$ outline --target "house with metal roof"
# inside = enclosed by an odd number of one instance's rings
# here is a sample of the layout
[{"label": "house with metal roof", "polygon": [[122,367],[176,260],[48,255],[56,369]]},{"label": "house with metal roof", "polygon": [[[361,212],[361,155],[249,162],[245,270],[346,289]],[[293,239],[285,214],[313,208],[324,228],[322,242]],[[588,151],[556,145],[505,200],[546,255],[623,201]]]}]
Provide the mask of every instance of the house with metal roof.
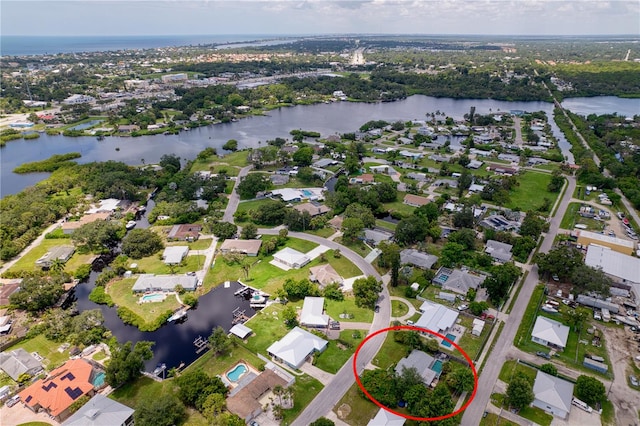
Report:
[{"label": "house with metal roof", "polygon": [[164,249],[162,256],[164,263],[168,265],[176,265],[182,262],[182,261],[187,255],[189,251],[189,246],[169,246]]},{"label": "house with metal roof", "polygon": [[418,267],[424,269],[429,269],[438,261],[438,257],[436,256],[421,252],[415,249],[405,249],[400,252],[400,260],[401,264],[406,264]]},{"label": "house with metal roof", "polygon": [[486,243],[485,252],[491,256],[495,261],[502,263],[508,262],[512,256],[512,250],[513,246],[510,244],[504,243],[494,240],[488,240]]},{"label": "house with metal roof", "polygon": [[566,419],[570,413],[573,395],[574,384],[570,382],[548,374],[538,370],[536,376],[533,388],[534,398],[532,405],[541,409],[555,416]]},{"label": "house with metal roof", "polygon": [[324,313],[324,297],[305,297],[300,316],[300,324],[307,327],[322,328],[328,327],[330,317]]},{"label": "house with metal roof", "polygon": [[419,310],[422,312],[422,315],[415,324],[416,327],[420,327],[440,333],[443,333],[451,329],[455,324],[458,318],[459,313],[440,304],[426,300],[421,306]]},{"label": "house with metal roof", "polygon": [[292,368],[299,369],[310,356],[317,352],[320,353],[326,349],[328,342],[321,338],[299,327],[295,327],[286,335],[280,340],[275,342],[267,348],[267,352],[277,361],[282,362]]},{"label": "house with metal roof", "polygon": [[586,265],[601,270],[615,281],[620,283],[640,285],[640,259],[619,252],[613,249],[599,245],[593,244],[589,244],[585,260]]},{"label": "house with metal roof", "polygon": [[565,349],[569,333],[569,327],[562,324],[554,320],[542,316],[538,316],[534,325],[531,339],[536,343],[559,350],[563,350]]},{"label": "house with metal roof", "polygon": [[298,269],[304,266],[310,262],[310,258],[306,255],[296,250],[289,247],[286,247],[281,250],[277,252],[273,255],[273,260],[278,263],[282,264],[289,268]]},{"label": "house with metal roof", "polygon": [[387,231],[379,228],[372,229],[364,228],[362,239],[367,242],[375,246],[379,245],[382,241],[390,241],[393,237],[393,233]]},{"label": "house with metal roof", "polygon": [[439,377],[440,373],[432,369],[435,362],[435,358],[422,351],[417,350],[413,350],[408,356],[401,359],[395,367],[395,372],[397,375],[401,375],[404,369],[415,368],[416,371],[420,376],[426,386],[430,386],[435,379]]},{"label": "house with metal roof", "polygon": [[176,285],[181,285],[185,290],[192,291],[196,290],[198,278],[194,275],[163,275],[141,274],[133,285],[132,290],[134,292],[144,292],[157,291],[168,292],[175,291]]},{"label": "house with metal roof", "polygon": [[133,415],[135,410],[112,399],[106,397],[101,394],[96,394],[84,405],[64,422],[61,426],[134,426],[134,421]]},{"label": "house with metal roof", "polygon": [[14,350],[0,353],[0,368],[16,382],[22,374],[26,374],[33,376],[42,371],[43,367],[41,363],[34,357],[22,348],[19,348]]},{"label": "house with metal roof", "polygon": [[367,426],[403,426],[406,420],[405,418],[392,413],[382,408],[380,408],[376,415],[373,419],[368,422]]},{"label": "house with metal roof", "polygon": [[69,260],[75,251],[75,247],[67,245],[59,246],[51,247],[47,253],[34,262],[38,266],[45,268],[50,268],[57,259],[65,263]]}]

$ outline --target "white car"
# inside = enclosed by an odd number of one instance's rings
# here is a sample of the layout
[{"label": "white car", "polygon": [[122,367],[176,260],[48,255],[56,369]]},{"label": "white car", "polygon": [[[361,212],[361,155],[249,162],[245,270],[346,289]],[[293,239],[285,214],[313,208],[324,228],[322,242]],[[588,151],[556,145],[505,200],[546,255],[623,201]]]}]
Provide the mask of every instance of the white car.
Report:
[{"label": "white car", "polygon": [[461,304],[463,305],[460,305],[456,308],[460,311],[463,311],[469,308],[470,307],[466,304]]}]

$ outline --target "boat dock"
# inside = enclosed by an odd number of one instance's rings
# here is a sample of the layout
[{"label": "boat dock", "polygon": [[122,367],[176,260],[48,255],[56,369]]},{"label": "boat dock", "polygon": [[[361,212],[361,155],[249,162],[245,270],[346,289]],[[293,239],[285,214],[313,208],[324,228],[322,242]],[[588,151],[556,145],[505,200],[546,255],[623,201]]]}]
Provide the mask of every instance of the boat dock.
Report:
[{"label": "boat dock", "polygon": [[201,336],[198,336],[194,341],[193,343],[196,348],[196,353],[199,354],[204,351],[208,349],[208,341]]},{"label": "boat dock", "polygon": [[236,308],[233,312],[233,317],[232,324],[242,323],[246,322],[249,318],[245,313],[245,310],[240,310],[240,308]]}]

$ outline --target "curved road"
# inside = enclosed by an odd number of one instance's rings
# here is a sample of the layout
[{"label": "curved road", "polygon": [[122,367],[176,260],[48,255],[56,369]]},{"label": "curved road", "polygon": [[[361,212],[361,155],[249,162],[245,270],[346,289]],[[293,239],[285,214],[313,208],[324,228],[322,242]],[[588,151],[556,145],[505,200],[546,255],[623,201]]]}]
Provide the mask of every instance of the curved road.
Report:
[{"label": "curved road", "polygon": [[[320,417],[325,416],[340,400],[356,380],[353,373],[353,355],[336,374],[331,382],[321,391],[291,425],[296,426],[306,426]],[[332,249],[339,249],[341,254],[351,261],[367,276],[373,276],[381,282],[381,277],[372,265],[365,261],[360,255],[340,244],[314,235],[296,232],[289,232],[289,236],[302,239],[326,246]],[[389,326],[391,314],[390,296],[387,288],[384,284],[379,303],[380,308],[378,313],[374,314],[374,318],[369,331],[371,333]],[[366,365],[370,363],[384,342],[384,333],[369,340],[358,355],[357,371],[359,375]],[[258,229],[259,233],[265,235],[277,235],[279,230],[269,229]]]}]

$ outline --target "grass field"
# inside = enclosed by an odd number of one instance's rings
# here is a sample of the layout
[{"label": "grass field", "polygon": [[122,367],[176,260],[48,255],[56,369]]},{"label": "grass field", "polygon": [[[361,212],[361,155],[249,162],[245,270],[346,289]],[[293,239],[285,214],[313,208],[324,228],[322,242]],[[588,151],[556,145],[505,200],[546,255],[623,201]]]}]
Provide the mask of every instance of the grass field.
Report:
[{"label": "grass field", "polygon": [[305,374],[301,376],[297,376],[295,382],[292,386],[294,402],[294,407],[288,410],[284,410],[284,414],[280,424],[284,425],[291,424],[300,413],[315,397],[322,389],[324,386],[317,380]]},{"label": "grass field", "polygon": [[138,303],[140,298],[140,294],[133,293],[131,289],[137,278],[122,279],[124,280],[113,281],[108,285],[107,292],[117,306],[122,306],[128,308],[148,322],[153,322],[159,316],[165,313],[169,310],[174,311],[181,307],[174,295],[167,295],[163,302]]},{"label": "grass field", "polygon": [[[29,251],[14,264],[9,270],[10,272],[19,271],[31,271],[40,270],[41,268],[35,264],[36,260],[37,260],[44,255],[52,248],[58,246],[70,245],[73,246],[71,239],[44,239],[40,244]],[[73,273],[80,265],[88,263],[94,255],[90,253],[86,254],[79,254],[76,251],[65,265],[65,271]]]},{"label": "grass field", "polygon": [[384,343],[372,361],[372,364],[383,369],[387,369],[398,362],[401,359],[408,354],[408,348],[402,344],[395,342],[392,331],[386,334]]},{"label": "grass field", "polygon": [[389,203],[384,203],[383,205],[386,210],[390,212],[392,211],[401,213],[405,216],[410,216],[416,208],[403,203],[404,198],[407,193],[401,192],[397,192],[397,200],[393,202]]},{"label": "grass field", "polygon": [[[281,304],[274,304],[258,312],[255,316],[244,324],[253,330],[253,334],[248,339],[245,347],[253,353],[260,353],[267,356],[266,349],[274,342],[280,339],[289,332],[281,317],[281,313],[286,307]],[[292,304],[295,306],[302,306],[302,301]]]},{"label": "grass field", "polygon": [[526,365],[520,363],[515,360],[507,360],[503,365],[500,371],[499,375],[499,379],[505,383],[509,383],[516,373],[520,372],[527,376],[530,380],[534,381],[536,376],[537,372],[536,370]]},{"label": "grass field", "polygon": [[213,241],[211,238],[201,238],[197,240],[192,242],[183,241],[173,242],[167,243],[167,246],[188,246],[190,250],[205,250],[210,247]]},{"label": "grass field", "polygon": [[392,312],[392,316],[395,317],[400,317],[406,315],[409,311],[409,310],[406,304],[400,301],[394,300],[391,301]]},{"label": "grass field", "polygon": [[517,424],[509,421],[493,413],[488,413],[488,415],[480,420],[479,426],[518,426]]},{"label": "grass field", "polygon": [[[361,308],[356,306],[354,297],[350,295],[346,295],[344,301],[338,301],[325,299],[325,312],[332,318],[341,322],[364,322],[369,323],[373,321],[373,310],[366,308]],[[340,314],[345,312],[352,316],[351,318],[340,318]]]},{"label": "grass field", "polygon": [[160,259],[158,254],[150,256],[140,259],[131,259],[131,263],[137,263],[139,270],[146,273],[157,274],[183,274],[187,272],[194,272],[199,270],[203,267],[205,259],[204,255],[189,255],[183,260],[182,264],[174,266],[173,270]]},{"label": "grass field", "polygon": [[147,377],[142,377],[132,382],[128,383],[117,389],[109,395],[109,398],[113,399],[132,408],[133,408],[143,399],[151,399],[156,398],[165,393],[171,393],[175,394],[177,391],[177,386],[175,386],[173,380],[169,379],[161,382],[157,382]]},{"label": "grass field", "polygon": [[57,367],[67,360],[69,356],[68,351],[58,352],[60,344],[47,339],[44,335],[38,335],[38,336],[25,340],[5,350],[10,351],[18,348],[22,348],[29,353],[36,352],[45,359],[42,362],[45,367],[50,370]]},{"label": "grass field", "polygon": [[335,340],[330,340],[326,350],[318,356],[316,361],[315,366],[327,372],[334,374],[343,366],[355,351],[356,348],[366,335],[367,331],[359,329],[359,337],[353,337],[354,335],[358,336],[355,330],[344,330],[340,332],[340,339],[351,344],[351,346],[349,347],[340,346]]},{"label": "grass field", "polygon": [[606,222],[601,220],[602,221],[597,221],[591,218],[582,217],[578,213],[582,203],[570,203],[561,221],[560,228],[564,229],[573,230],[576,224],[583,224],[587,226],[587,229],[594,231],[599,231],[603,229]]},{"label": "grass field", "polygon": [[370,420],[374,417],[379,409],[379,407],[362,395],[356,382],[354,383],[338,403],[334,407],[333,411],[337,414],[340,407],[347,406],[351,409],[349,413],[345,418],[341,419],[352,426],[366,426]]},{"label": "grass field", "polygon": [[549,174],[530,171],[526,171],[518,177],[519,186],[510,192],[510,201],[504,206],[512,209],[516,207],[523,211],[535,210],[541,206],[544,198],[549,198],[552,206],[559,193],[552,193],[546,190],[552,176]]},{"label": "grass field", "polygon": [[331,264],[338,274],[340,274],[342,278],[350,278],[361,275],[362,273],[359,268],[348,259],[346,257],[342,256],[338,258],[334,258],[334,250],[329,250],[324,254],[329,264]]},{"label": "grass field", "polygon": [[311,230],[303,231],[306,233],[318,236],[325,238],[327,238],[334,234],[336,232],[334,228],[329,227],[325,227],[320,229],[315,230]]}]

